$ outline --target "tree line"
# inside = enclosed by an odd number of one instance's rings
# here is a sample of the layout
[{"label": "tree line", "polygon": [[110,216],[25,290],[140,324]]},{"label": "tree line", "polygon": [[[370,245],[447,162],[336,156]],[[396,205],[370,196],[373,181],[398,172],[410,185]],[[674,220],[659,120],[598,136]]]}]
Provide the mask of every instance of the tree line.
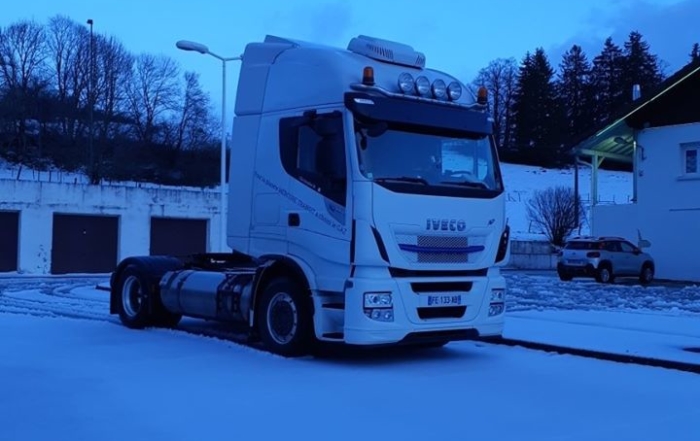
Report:
[{"label": "tree line", "polygon": [[[23,19],[0,29],[0,158],[41,170],[53,167],[68,171],[83,171],[93,184],[113,180],[144,181],[175,185],[211,186],[218,184],[220,125],[212,109],[209,95],[202,90],[197,72],[183,72],[174,60],[164,55],[130,53],[116,37],[100,34],[64,15],[56,15],[44,23]],[[620,46],[608,37],[599,53],[590,60],[579,45],[573,45],[564,55],[555,70],[541,46],[518,61],[514,58],[497,58],[480,70],[472,85],[487,86],[499,153],[503,161],[549,167],[565,165],[573,159],[566,153],[572,140],[604,121],[618,108],[632,100],[632,85],[638,84],[643,94],[665,80],[664,63],[650,48],[639,32],[633,31]],[[700,46],[696,43],[689,54],[692,60],[700,59]]]},{"label": "tree line", "polygon": [[[573,141],[609,119],[613,113],[633,100],[633,85],[639,85],[642,95],[658,86],[666,77],[664,61],[654,54],[640,32],[634,31],[629,33],[626,41],[620,46],[610,37],[606,39],[600,52],[590,59],[579,45],[574,44],[563,55],[555,70],[544,50],[540,47],[531,52],[527,52],[519,62],[512,58],[497,58],[480,70],[472,83],[473,87],[486,86],[489,90],[489,103],[494,121],[494,129],[501,159],[507,162],[537,165],[548,167],[570,164],[573,160],[569,152]],[[700,59],[700,47],[696,42],[691,49],[689,61]]]},{"label": "tree line", "polygon": [[68,171],[83,171],[94,185],[106,180],[135,180],[177,185],[209,186],[218,184],[220,128],[211,106],[209,95],[201,89],[198,73],[181,70],[174,60],[166,56],[147,53],[131,54],[117,38],[94,32],[85,25],[58,14],[44,24],[29,20],[18,21],[0,29],[0,156],[9,162],[43,170],[53,167]]}]

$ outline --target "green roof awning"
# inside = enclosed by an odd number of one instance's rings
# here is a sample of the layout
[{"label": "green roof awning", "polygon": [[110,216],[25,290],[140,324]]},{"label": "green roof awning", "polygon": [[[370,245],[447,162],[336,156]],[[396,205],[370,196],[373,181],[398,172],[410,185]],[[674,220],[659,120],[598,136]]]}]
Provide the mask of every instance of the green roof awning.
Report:
[{"label": "green roof awning", "polygon": [[700,60],[694,60],[672,75],[651,91],[643,91],[640,98],[622,107],[596,128],[581,136],[573,143],[572,152],[577,156],[600,157],[622,162],[632,162],[635,149],[634,138],[634,131],[646,128],[700,122],[700,108],[697,104],[700,99]]},{"label": "green roof awning", "polygon": [[597,157],[609,159],[622,162],[633,162],[634,146],[633,129],[626,124],[624,120],[619,120],[615,123],[605,128],[593,136],[580,143],[576,148],[576,154],[579,156]]}]

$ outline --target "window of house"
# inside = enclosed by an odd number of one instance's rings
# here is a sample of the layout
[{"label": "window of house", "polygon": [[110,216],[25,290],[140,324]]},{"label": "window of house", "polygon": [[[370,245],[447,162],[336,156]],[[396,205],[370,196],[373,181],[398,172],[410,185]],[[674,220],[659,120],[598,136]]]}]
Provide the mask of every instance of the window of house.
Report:
[{"label": "window of house", "polygon": [[700,159],[698,154],[700,150],[700,142],[696,142],[690,143],[681,144],[682,149],[683,153],[683,170],[684,174],[689,175],[698,175],[700,167]]},{"label": "window of house", "polygon": [[310,117],[296,117],[284,118],[280,120],[280,151],[282,163],[286,171],[293,177],[333,201],[344,206],[346,201],[347,182],[345,148],[342,115],[339,111]]}]

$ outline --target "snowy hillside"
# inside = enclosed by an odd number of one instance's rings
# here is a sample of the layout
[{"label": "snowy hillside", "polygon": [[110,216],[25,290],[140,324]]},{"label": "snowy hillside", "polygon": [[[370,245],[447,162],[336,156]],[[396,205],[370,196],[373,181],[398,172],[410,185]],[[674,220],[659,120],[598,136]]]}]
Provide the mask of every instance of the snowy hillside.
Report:
[{"label": "snowy hillside", "polygon": [[[552,186],[564,185],[573,188],[574,184],[574,169],[569,170],[547,169],[537,167],[503,163],[502,168],[504,176],[507,194],[507,213],[513,234],[513,238],[530,239],[544,238],[531,228],[526,212],[526,203],[531,198],[535,191]],[[599,203],[627,203],[631,197],[632,189],[632,177],[630,173],[624,172],[614,172],[602,170],[599,173]],[[69,173],[55,170],[38,172],[27,168],[10,165],[0,160],[0,179],[13,179],[48,182],[79,183],[86,183],[88,179],[84,175],[76,173]],[[587,207],[590,200],[590,169],[580,168],[580,193]],[[115,183],[111,185],[147,187],[166,187],[158,184],[138,184],[131,182]],[[583,235],[588,232],[586,225],[582,231]]]},{"label": "snowy hillside", "polygon": [[[574,187],[574,170],[546,169],[538,167],[501,163],[507,195],[507,215],[513,232],[512,237],[523,239],[530,238],[534,239],[543,238],[531,226],[527,217],[526,204],[536,191],[555,186],[563,186]],[[626,172],[599,170],[598,175],[598,204],[628,204],[632,196],[632,173]],[[579,191],[584,204],[588,209],[591,199],[591,170],[580,166],[579,171]],[[584,225],[580,234],[588,234],[588,225]]]}]

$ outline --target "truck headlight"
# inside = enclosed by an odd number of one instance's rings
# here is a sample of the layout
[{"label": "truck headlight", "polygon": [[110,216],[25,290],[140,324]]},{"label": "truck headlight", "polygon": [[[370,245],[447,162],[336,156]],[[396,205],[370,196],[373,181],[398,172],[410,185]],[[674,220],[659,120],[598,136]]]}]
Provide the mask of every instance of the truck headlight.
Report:
[{"label": "truck headlight", "polygon": [[372,292],[368,293],[364,293],[364,308],[389,308],[393,307],[393,301],[392,296],[390,292]]},{"label": "truck headlight", "polygon": [[398,76],[398,85],[400,90],[404,93],[409,93],[414,90],[415,84],[413,77],[409,73],[405,72]]},{"label": "truck headlight", "polygon": [[492,288],[490,296],[489,310],[488,314],[490,318],[504,313],[505,309],[505,288]]},{"label": "truck headlight", "polygon": [[487,314],[491,317],[499,315],[503,313],[505,309],[505,305],[502,303],[491,303],[489,307],[489,314]]},{"label": "truck headlight", "polygon": [[364,294],[364,314],[370,319],[383,322],[393,322],[394,320],[393,300],[391,292],[369,292]]},{"label": "truck headlight", "polygon": [[447,98],[447,88],[445,82],[441,79],[436,79],[432,85],[432,90],[434,97],[441,100]]},{"label": "truck headlight", "polygon": [[425,76],[418,76],[415,81],[415,85],[416,91],[420,96],[428,96],[431,92],[431,84],[429,79]]},{"label": "truck headlight", "polygon": [[453,81],[447,87],[447,92],[450,99],[450,100],[454,101],[458,100],[461,96],[462,92],[462,88],[459,82]]}]

